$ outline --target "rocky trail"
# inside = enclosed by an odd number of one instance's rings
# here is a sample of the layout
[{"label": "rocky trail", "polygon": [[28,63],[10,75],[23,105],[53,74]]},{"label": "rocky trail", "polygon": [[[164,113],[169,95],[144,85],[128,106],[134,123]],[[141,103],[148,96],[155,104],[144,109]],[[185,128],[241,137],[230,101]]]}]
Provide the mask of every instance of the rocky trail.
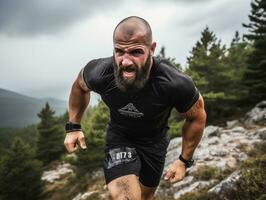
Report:
[{"label": "rocky trail", "polygon": [[[195,163],[192,167],[188,169],[187,174],[183,181],[170,185],[163,180],[161,182],[156,194],[159,199],[178,199],[181,195],[204,188],[208,188],[207,192],[215,194],[221,198],[223,194],[224,189],[234,187],[234,182],[239,179],[238,167],[240,163],[248,158],[247,152],[260,142],[266,139],[266,100],[258,104],[241,119],[227,122],[225,127],[211,126],[207,126],[204,131],[204,135],[199,145],[194,154]],[[90,175],[88,182],[90,183],[84,192],[77,192],[71,200],[109,199],[107,189],[104,183],[102,171],[97,171]],[[49,171],[45,171],[42,178],[46,185],[46,187],[55,190],[65,185],[70,177],[75,176],[75,171],[72,165],[66,164],[59,164],[57,168]],[[169,144],[164,171],[166,171],[170,164],[177,159],[181,151],[181,138],[173,138]],[[215,177],[210,177],[206,180],[197,177],[200,170],[203,170],[207,168],[224,173],[224,179]]]}]

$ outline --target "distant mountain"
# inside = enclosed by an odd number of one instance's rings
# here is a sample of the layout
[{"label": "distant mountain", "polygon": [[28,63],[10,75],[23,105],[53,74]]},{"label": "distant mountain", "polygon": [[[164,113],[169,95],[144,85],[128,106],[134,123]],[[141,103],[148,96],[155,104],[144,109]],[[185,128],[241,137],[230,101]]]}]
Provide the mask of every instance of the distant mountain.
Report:
[{"label": "distant mountain", "polygon": [[39,122],[37,115],[44,106],[47,101],[49,104],[56,113],[56,115],[60,115],[64,113],[67,109],[67,102],[65,101],[55,99],[51,98],[44,99],[40,99],[27,96],[14,92],[0,88],[0,127],[19,127],[28,125]]}]

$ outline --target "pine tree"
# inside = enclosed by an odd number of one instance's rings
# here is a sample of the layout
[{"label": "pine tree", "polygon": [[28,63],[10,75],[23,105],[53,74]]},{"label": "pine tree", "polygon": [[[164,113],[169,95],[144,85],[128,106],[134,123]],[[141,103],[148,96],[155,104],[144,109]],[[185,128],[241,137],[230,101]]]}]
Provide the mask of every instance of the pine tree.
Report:
[{"label": "pine tree", "polygon": [[83,121],[82,126],[84,129],[84,131],[88,148],[86,151],[78,151],[77,153],[78,157],[77,164],[79,166],[80,170],[85,170],[85,171],[93,169],[102,166],[103,159],[104,155],[104,148],[106,132],[107,127],[109,119],[109,110],[107,106],[105,105],[103,101],[100,101],[98,105],[94,108],[88,110],[89,114],[88,118],[84,119],[84,123]]},{"label": "pine tree", "polygon": [[162,46],[159,53],[159,54],[155,57],[160,58],[166,59],[170,62],[178,69],[182,71],[181,65],[175,61],[175,58],[167,57],[166,56],[165,49],[167,49],[163,46]]},{"label": "pine tree", "polygon": [[191,54],[192,54],[188,59],[189,69],[188,67],[187,73],[191,75],[193,79],[197,84],[197,86],[203,94],[207,97],[211,98],[211,97],[215,98],[219,96],[224,97],[224,92],[228,83],[229,78],[228,74],[224,73],[227,66],[224,65],[226,47],[221,45],[221,41],[217,41],[215,34],[206,27],[201,34],[200,41],[197,41],[195,47],[193,47]]},{"label": "pine tree", "polygon": [[230,83],[230,76],[229,72],[230,66],[226,65],[225,61],[226,55],[226,49],[224,45],[221,45],[221,40],[217,41],[216,35],[206,27],[201,34],[201,37],[199,41],[197,41],[191,52],[191,56],[188,59],[188,67],[186,71],[192,78],[195,82],[197,87],[205,99],[205,103],[208,117],[208,122],[213,122],[213,121],[230,114],[230,105],[228,101],[232,98],[228,93],[227,88]]},{"label": "pine tree", "polygon": [[231,42],[229,49],[227,50],[227,54],[225,62],[229,67],[228,72],[230,80],[230,85],[227,86],[227,90],[230,95],[235,99],[235,103],[240,103],[247,96],[247,92],[242,82],[245,71],[246,73],[247,67],[247,59],[251,51],[251,47],[249,43],[240,38],[238,31],[236,31],[234,37]]},{"label": "pine tree", "polygon": [[249,92],[249,96],[248,101],[251,103],[255,103],[266,99],[266,0],[255,0],[251,2],[251,13],[249,16],[250,24],[243,24],[250,32],[244,36],[253,44],[253,50],[248,59],[248,68],[244,76],[244,82],[247,87]]},{"label": "pine tree", "polygon": [[41,173],[42,175],[41,166],[41,162],[34,158],[35,156],[34,152],[30,146],[26,144],[19,138],[15,138],[12,143],[11,148],[7,154],[1,159],[0,164],[0,200],[27,200],[38,199],[41,193]]},{"label": "pine tree", "polygon": [[58,123],[58,121],[54,115],[55,113],[50,107],[48,103],[46,103],[45,107],[38,113],[38,117],[42,120],[41,121],[38,125],[39,137],[38,136],[37,147],[37,158],[42,161],[45,165],[49,163],[54,160],[59,159],[62,154],[64,151],[63,143],[64,137],[64,129],[62,125]]}]

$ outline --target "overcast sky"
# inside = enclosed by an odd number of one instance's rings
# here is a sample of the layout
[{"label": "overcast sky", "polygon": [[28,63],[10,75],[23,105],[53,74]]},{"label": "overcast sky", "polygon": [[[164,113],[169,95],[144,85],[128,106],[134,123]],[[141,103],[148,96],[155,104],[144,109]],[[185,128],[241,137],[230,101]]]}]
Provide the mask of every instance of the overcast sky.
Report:
[{"label": "overcast sky", "polygon": [[166,54],[185,66],[187,56],[198,39],[202,30],[207,26],[216,34],[217,38],[222,40],[222,44],[229,44],[237,29],[241,35],[247,31],[240,24],[247,23],[251,0],[152,0],[120,1],[116,0],[108,1],[100,0],[94,1],[88,0],[0,0],[0,88],[11,90],[30,96],[41,98],[50,97],[67,100],[72,83],[80,70],[90,59],[112,55],[112,32],[117,23],[124,18],[131,15],[137,15],[146,19],[152,27],[154,39],[157,43],[157,55],[162,45],[166,47]]}]

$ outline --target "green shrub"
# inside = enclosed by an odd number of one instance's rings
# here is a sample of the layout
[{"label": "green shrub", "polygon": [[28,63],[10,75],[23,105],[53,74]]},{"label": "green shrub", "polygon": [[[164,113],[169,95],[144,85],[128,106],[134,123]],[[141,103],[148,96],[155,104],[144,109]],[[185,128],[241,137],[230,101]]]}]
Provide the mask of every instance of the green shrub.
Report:
[{"label": "green shrub", "polygon": [[262,141],[264,142],[254,144],[254,148],[253,148],[249,151],[248,152],[249,157],[254,157],[252,158],[257,157],[259,157],[265,154],[266,154],[266,141]]},{"label": "green shrub", "polygon": [[214,167],[206,166],[201,166],[193,175],[196,180],[209,180],[214,178],[218,175],[219,169]]},{"label": "green shrub", "polygon": [[183,121],[179,121],[181,122],[175,122],[169,123],[169,128],[170,128],[168,132],[171,139],[177,137],[181,137],[182,135],[182,131]]},{"label": "green shrub", "polygon": [[239,192],[242,194],[243,198],[250,199],[263,199],[265,198],[266,190],[266,154],[261,156],[261,157],[256,159],[248,160],[241,166],[241,177],[237,183],[237,190],[239,194]]}]

